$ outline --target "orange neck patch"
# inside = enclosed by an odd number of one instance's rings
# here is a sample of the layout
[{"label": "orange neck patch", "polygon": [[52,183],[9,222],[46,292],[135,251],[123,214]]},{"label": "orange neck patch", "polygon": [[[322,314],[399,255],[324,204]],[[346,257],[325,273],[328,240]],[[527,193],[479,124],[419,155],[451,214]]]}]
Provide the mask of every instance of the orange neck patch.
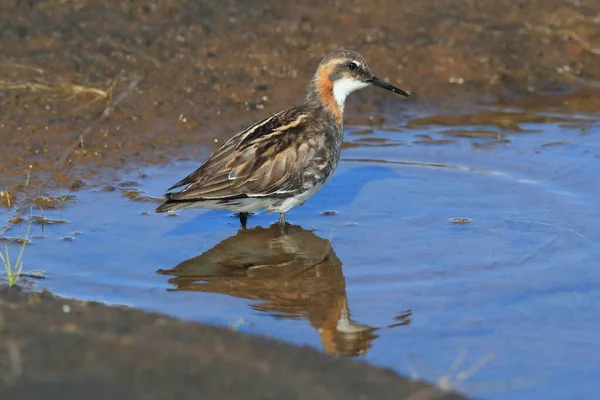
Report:
[{"label": "orange neck patch", "polygon": [[341,110],[334,98],[333,93],[333,84],[329,77],[330,73],[330,68],[326,65],[319,68],[316,75],[316,87],[321,103],[329,109],[335,117],[338,124],[341,126],[343,118]]}]

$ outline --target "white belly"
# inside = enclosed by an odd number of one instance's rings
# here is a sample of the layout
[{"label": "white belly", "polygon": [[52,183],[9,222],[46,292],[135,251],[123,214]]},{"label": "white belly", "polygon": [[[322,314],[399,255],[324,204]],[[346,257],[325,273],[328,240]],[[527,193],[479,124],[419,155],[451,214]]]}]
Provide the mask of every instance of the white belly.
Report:
[{"label": "white belly", "polygon": [[274,204],[275,200],[263,198],[243,198],[225,202],[218,200],[203,200],[185,207],[188,208],[211,209],[220,210],[227,210],[235,212],[256,212],[272,206]]},{"label": "white belly", "polygon": [[285,213],[295,207],[303,204],[310,198],[320,190],[324,183],[319,184],[304,192],[297,196],[286,199],[282,201],[278,204],[276,204],[268,208],[267,211],[281,213]]},{"label": "white belly", "polygon": [[190,204],[186,204],[183,208],[219,209],[237,212],[256,212],[264,209],[268,212],[285,213],[295,207],[303,204],[321,189],[326,182],[323,182],[294,197],[283,199],[276,197],[268,197],[252,196],[245,198],[226,200],[228,201],[216,200],[201,200],[195,203]]}]

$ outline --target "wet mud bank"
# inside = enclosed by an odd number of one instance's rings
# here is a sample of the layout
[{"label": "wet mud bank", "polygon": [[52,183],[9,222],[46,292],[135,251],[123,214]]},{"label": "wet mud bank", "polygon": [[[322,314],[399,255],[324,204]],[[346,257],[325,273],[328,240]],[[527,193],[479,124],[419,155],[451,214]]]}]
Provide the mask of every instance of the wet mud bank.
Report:
[{"label": "wet mud bank", "polygon": [[495,0],[477,2],[461,0],[425,2],[403,1],[300,2],[226,0],[218,2],[160,0],[146,4],[132,2],[39,0],[3,2],[0,19],[2,52],[0,59],[0,161],[0,185],[18,193],[26,176],[42,190],[75,188],[86,182],[98,182],[107,176],[105,166],[115,170],[133,165],[163,163],[173,158],[194,156],[198,149],[215,146],[245,124],[302,101],[306,87],[322,54],[341,46],[361,52],[379,76],[412,93],[411,102],[367,90],[353,96],[347,108],[346,125],[383,123],[382,117],[400,120],[417,107],[444,104],[458,110],[477,102],[533,92],[560,93],[582,85],[596,87],[600,78],[600,51],[595,40],[600,31],[599,8],[597,1],[566,2],[557,0],[514,2]]},{"label": "wet mud bank", "polygon": [[242,334],[229,329],[184,322],[157,314],[56,297],[48,293],[26,293],[3,286],[0,290],[0,386],[5,398],[34,399],[44,398],[77,399],[83,398],[98,399],[165,399],[169,398],[237,399],[241,398],[258,399],[434,399],[459,400],[465,397],[399,376],[392,371],[375,368],[363,363],[328,357],[308,348],[303,348],[264,338]]}]

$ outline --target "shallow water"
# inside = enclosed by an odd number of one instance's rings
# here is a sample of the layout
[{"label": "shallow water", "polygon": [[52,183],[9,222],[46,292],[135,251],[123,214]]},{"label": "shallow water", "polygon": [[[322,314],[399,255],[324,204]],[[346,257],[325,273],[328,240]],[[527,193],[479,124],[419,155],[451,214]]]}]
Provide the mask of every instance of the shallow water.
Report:
[{"label": "shallow water", "polygon": [[[68,220],[63,224],[34,225],[25,255],[25,269],[43,269],[47,278],[36,284],[62,295],[141,307],[186,319],[208,322],[315,347],[332,354],[360,356],[373,363],[437,382],[447,380],[462,391],[488,399],[533,399],[595,398],[600,396],[597,374],[600,344],[597,333],[600,328],[600,276],[597,269],[600,252],[600,182],[600,119],[594,113],[549,106],[542,109],[519,105],[495,105],[460,117],[427,116],[380,127],[348,126],[342,160],[334,178],[311,201],[287,214],[292,226],[287,237],[279,237],[275,213],[250,217],[250,231],[240,231],[237,219],[226,212],[194,210],[171,216],[152,214],[156,201],[127,199],[125,188],[81,190],[65,210],[45,210],[44,218]],[[144,170],[145,179],[134,173],[122,179],[143,195],[159,197],[164,189],[193,169],[198,163],[184,162]],[[23,223],[10,232],[13,236],[25,234]],[[456,382],[471,369],[476,369],[465,383]]]}]

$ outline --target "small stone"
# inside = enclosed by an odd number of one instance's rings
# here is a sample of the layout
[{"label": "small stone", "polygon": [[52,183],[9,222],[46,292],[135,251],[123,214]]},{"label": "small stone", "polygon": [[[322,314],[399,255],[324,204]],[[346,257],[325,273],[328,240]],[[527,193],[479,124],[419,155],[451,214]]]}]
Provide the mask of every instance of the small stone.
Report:
[{"label": "small stone", "polygon": [[468,218],[451,218],[450,222],[451,221],[454,224],[461,225],[465,224],[469,224],[470,223],[470,219]]},{"label": "small stone", "polygon": [[130,181],[121,182],[119,185],[121,187],[127,187],[138,186],[140,182],[132,180]]},{"label": "small stone", "polygon": [[69,189],[73,191],[74,191],[78,190],[84,186],[85,186],[85,183],[83,181],[79,180],[74,180],[76,181],[71,182],[69,186]]}]

